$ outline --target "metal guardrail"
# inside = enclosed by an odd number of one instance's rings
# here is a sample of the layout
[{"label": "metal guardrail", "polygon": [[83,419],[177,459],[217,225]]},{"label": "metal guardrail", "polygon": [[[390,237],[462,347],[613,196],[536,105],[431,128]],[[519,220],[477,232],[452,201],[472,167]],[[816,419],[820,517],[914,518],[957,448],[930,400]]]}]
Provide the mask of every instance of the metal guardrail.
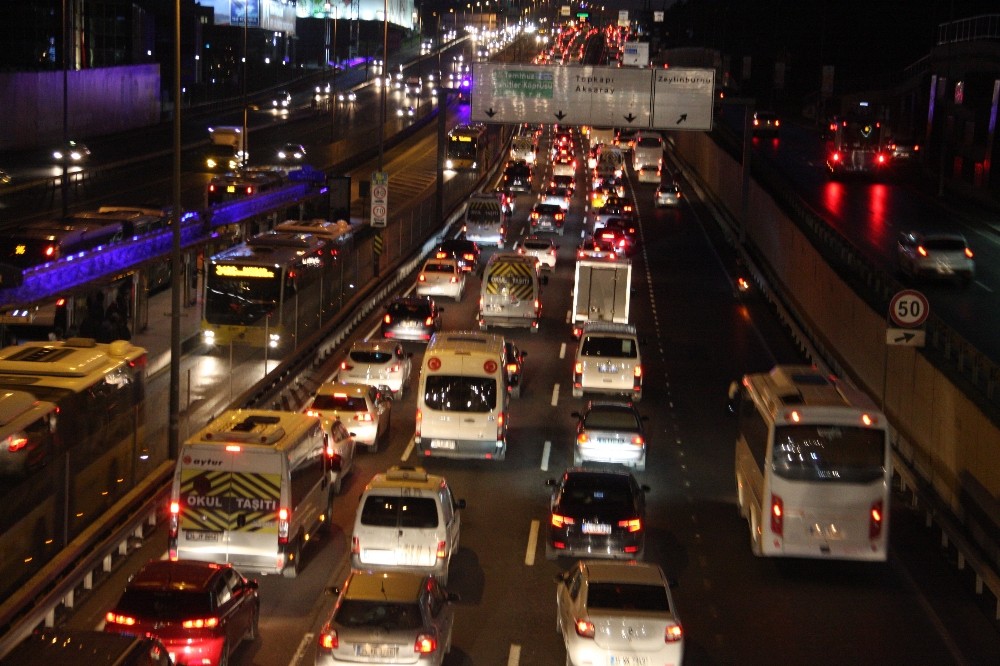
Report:
[{"label": "metal guardrail", "polygon": [[[1000,521],[995,508],[982,506],[991,499],[998,506],[997,500],[968,492],[967,502],[980,506],[982,516],[959,520],[935,492],[932,485],[921,477],[907,452],[909,444],[898,431],[893,430],[893,466],[900,492],[909,495],[911,508],[923,507],[927,528],[935,524],[940,531],[939,542],[942,549],[954,549],[956,568],[961,571],[969,567],[974,573],[974,593],[980,596],[989,591],[994,601],[994,619],[1000,621]],[[760,175],[769,192],[781,206],[778,196],[783,196],[786,211],[809,237],[813,245],[836,268],[841,265],[840,273],[871,306],[885,310],[892,294],[902,286],[862,261],[860,251],[821,220],[818,215],[795,196],[784,181],[776,177],[775,170],[754,166],[753,173],[755,179]],[[755,282],[806,355],[828,366],[839,376],[848,376],[816,335],[812,333],[781,293],[772,286],[768,267],[744,248],[739,248],[740,223],[688,165],[683,164],[683,174],[713,211],[713,216],[733,246],[739,251]],[[943,344],[961,344],[965,341],[938,319],[927,327],[934,330],[929,337],[941,336]],[[713,134],[718,144],[732,154],[718,131]],[[991,401],[996,399],[994,375],[989,391]],[[953,336],[951,343],[943,339],[947,335]],[[865,288],[876,292],[866,296]]]}]

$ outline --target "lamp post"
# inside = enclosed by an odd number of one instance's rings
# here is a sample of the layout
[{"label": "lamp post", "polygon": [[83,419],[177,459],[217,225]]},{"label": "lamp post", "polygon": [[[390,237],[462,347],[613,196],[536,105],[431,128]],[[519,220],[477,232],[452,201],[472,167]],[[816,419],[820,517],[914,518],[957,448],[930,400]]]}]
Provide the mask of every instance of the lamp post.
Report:
[{"label": "lamp post", "polygon": [[182,72],[181,67],[181,0],[175,0],[174,69],[173,165],[172,209],[171,288],[171,338],[168,433],[168,457],[177,460],[180,446],[179,437],[180,384],[181,334],[180,328],[182,287],[181,260],[181,109],[180,101]]}]

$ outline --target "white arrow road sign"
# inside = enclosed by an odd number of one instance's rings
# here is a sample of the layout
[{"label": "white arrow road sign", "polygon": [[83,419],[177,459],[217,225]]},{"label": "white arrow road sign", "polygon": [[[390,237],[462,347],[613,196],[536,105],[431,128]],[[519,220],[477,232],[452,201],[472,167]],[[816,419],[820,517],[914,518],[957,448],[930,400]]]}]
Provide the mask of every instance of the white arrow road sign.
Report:
[{"label": "white arrow road sign", "polygon": [[888,328],[886,335],[886,344],[891,345],[921,347],[925,346],[926,335],[924,329]]}]

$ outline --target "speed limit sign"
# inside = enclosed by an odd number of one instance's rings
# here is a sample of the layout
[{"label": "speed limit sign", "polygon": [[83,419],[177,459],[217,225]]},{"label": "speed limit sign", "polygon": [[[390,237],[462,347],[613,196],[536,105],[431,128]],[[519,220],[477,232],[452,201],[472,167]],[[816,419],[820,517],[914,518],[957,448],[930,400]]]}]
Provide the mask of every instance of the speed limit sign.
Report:
[{"label": "speed limit sign", "polygon": [[919,291],[906,289],[898,292],[891,298],[889,309],[889,316],[897,326],[908,328],[918,327],[924,324],[928,317],[930,308],[927,298]]}]

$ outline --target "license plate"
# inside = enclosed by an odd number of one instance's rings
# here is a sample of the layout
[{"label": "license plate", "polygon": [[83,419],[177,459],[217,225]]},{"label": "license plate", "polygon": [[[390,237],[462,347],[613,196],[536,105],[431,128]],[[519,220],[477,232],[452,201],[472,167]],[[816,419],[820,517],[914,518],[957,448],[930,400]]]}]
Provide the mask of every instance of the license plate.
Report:
[{"label": "license plate", "polygon": [[454,450],[456,447],[456,440],[450,440],[432,439],[430,445],[432,449],[441,449]]},{"label": "license plate", "polygon": [[614,373],[618,371],[617,365],[612,364],[598,364],[598,371],[602,373]]},{"label": "license plate", "polygon": [[611,533],[611,524],[593,523],[584,522],[582,525],[582,532],[585,534],[597,534],[599,535]]},{"label": "license plate", "polygon": [[611,655],[608,662],[609,666],[648,666],[652,663],[649,657],[643,656],[631,655],[617,656]]},{"label": "license plate", "polygon": [[189,541],[209,541],[214,542],[219,540],[219,533],[215,532],[207,532],[185,531],[185,538]]},{"label": "license plate", "polygon": [[395,658],[398,654],[398,646],[394,645],[372,644],[357,644],[355,647],[355,653],[357,657],[376,658]]}]

